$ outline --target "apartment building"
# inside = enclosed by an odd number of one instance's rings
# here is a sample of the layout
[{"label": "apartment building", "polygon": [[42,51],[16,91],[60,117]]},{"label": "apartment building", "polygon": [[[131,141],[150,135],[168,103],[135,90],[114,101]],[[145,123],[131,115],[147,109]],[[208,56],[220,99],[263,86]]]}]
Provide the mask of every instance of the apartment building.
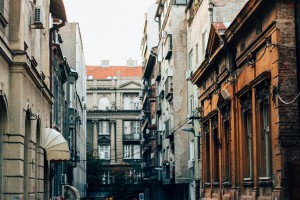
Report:
[{"label": "apartment building", "polygon": [[[128,60],[126,66],[110,66],[108,60],[103,60],[100,66],[87,66],[87,105],[87,152],[91,158],[100,162],[99,172],[96,173],[100,175],[100,187],[92,187],[93,181],[89,182],[88,195],[89,198],[109,197],[120,198],[138,198],[138,194],[142,192],[141,183],[141,165],[142,159],[141,144],[140,101],[139,94],[141,87],[142,68],[136,65],[134,60]],[[91,180],[95,177],[91,173]],[[88,171],[92,170],[87,168]]]},{"label": "apartment building", "polygon": [[69,79],[70,90],[67,98],[69,102],[69,107],[66,115],[69,121],[69,129],[66,130],[67,134],[68,142],[70,149],[70,159],[67,163],[68,171],[66,175],[69,184],[77,190],[80,195],[80,198],[85,198],[87,186],[86,181],[86,109],[86,68],[81,35],[79,25],[78,23],[68,23],[58,31],[62,40],[61,47],[64,57],[67,61],[70,69],[70,75],[74,74],[73,79]]},{"label": "apartment building", "polygon": [[[64,140],[62,134],[53,130],[51,112],[53,103],[52,92],[52,74],[51,49],[49,45],[50,32],[55,29],[52,25],[54,18],[62,23],[66,21],[66,15],[62,1],[42,1],[38,0],[32,1],[0,0],[0,34],[1,40],[0,44],[1,48],[0,59],[0,135],[1,133],[0,146],[0,199],[49,199],[51,195],[51,186],[49,176],[51,172],[49,162],[54,161],[65,160],[69,158],[68,151],[56,156],[47,142],[47,136],[56,134]],[[67,149],[68,150],[67,144],[61,145]]]},{"label": "apartment building", "polygon": [[298,8],[295,1],[271,1],[249,0],[229,26],[221,22],[212,23],[208,39],[208,43],[204,59],[191,77],[191,82],[197,85],[199,93],[199,107],[203,108],[201,112],[201,159],[203,163],[201,169],[201,191],[200,195],[202,199],[298,199],[300,195],[296,192],[299,188],[299,114],[299,83],[299,69],[296,54],[296,41],[300,41],[295,31],[300,28],[295,23],[295,18]]},{"label": "apartment building", "polygon": [[[188,114],[189,122],[184,126],[184,130],[190,134],[189,140],[189,153],[190,155],[188,165],[192,179],[193,179],[190,183],[189,188],[190,196],[192,200],[200,198],[200,189],[202,186],[200,183],[201,176],[200,171],[202,163],[200,157],[200,138],[201,132],[199,120],[201,117],[201,111],[203,108],[199,106],[198,99],[200,95],[197,87],[190,82],[191,75],[195,72],[205,58],[207,50],[207,44],[210,32],[211,25],[217,22],[221,22],[222,26],[228,27],[248,0],[236,1],[212,0],[192,0],[188,2],[185,11],[186,15],[187,35],[187,69],[185,73],[187,82]],[[216,27],[219,24],[215,24]],[[222,31],[221,27],[219,30]]]}]

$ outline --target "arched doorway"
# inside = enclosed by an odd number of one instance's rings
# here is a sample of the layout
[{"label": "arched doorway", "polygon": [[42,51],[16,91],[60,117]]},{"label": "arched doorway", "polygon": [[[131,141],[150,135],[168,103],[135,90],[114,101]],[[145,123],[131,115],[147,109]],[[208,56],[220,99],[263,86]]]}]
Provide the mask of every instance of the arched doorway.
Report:
[{"label": "arched doorway", "polygon": [[6,130],[7,120],[7,106],[6,102],[5,97],[6,96],[0,95],[0,199],[3,199],[3,191],[2,187],[3,183],[3,136]]}]

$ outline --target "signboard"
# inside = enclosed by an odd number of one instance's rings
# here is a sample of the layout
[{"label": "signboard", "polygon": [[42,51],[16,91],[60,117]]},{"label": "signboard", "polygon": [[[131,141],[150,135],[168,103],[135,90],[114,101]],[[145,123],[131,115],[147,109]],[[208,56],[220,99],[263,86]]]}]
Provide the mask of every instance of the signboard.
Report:
[{"label": "signboard", "polygon": [[139,193],[139,200],[144,200],[144,193]]}]

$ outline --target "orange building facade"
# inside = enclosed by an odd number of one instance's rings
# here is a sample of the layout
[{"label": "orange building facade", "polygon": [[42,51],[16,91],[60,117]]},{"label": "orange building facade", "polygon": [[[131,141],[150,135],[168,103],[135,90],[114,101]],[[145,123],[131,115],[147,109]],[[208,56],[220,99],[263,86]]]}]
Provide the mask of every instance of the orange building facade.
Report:
[{"label": "orange building facade", "polygon": [[299,193],[295,192],[300,188],[300,163],[299,94],[297,75],[295,5],[295,1],[261,0],[250,0],[227,29],[223,23],[213,23],[212,26],[206,51],[206,58],[194,73],[191,80],[199,89],[199,106],[202,112],[201,127],[201,186],[200,195],[202,199],[296,199],[300,199]]}]

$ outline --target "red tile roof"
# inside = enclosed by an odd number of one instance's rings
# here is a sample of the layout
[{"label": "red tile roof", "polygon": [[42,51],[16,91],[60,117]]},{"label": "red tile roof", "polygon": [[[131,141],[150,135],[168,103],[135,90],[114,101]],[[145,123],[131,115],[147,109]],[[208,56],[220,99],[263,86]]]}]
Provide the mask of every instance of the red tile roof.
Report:
[{"label": "red tile roof", "polygon": [[220,22],[215,22],[211,24],[215,27],[215,28],[217,31],[222,30],[226,30],[227,29],[224,23]]},{"label": "red tile roof", "polygon": [[142,77],[142,67],[140,66],[135,67],[119,66],[111,66],[107,67],[95,66],[86,66],[86,70],[87,76],[93,76],[93,79],[107,79],[107,77],[117,77],[119,71],[120,77]]}]

